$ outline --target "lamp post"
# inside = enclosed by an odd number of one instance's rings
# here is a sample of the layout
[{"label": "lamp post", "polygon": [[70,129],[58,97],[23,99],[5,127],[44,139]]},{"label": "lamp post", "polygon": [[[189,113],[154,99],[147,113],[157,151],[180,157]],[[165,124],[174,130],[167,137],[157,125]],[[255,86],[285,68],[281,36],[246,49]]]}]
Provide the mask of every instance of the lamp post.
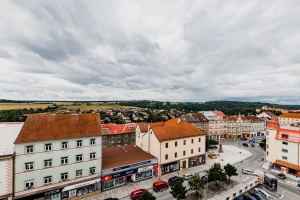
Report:
[{"label": "lamp post", "polygon": [[[223,160],[223,159],[221,159],[223,167],[224,169]],[[222,169],[222,166],[221,167]]]}]

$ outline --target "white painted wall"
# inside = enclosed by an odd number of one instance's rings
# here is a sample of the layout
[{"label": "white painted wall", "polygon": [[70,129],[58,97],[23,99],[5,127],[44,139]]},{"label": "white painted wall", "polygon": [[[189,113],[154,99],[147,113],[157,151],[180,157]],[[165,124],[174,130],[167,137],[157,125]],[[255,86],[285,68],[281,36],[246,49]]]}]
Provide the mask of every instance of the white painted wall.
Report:
[{"label": "white painted wall", "polygon": [[8,195],[12,196],[13,188],[12,184],[13,180],[13,158],[11,157],[6,157],[4,158],[0,158],[0,196],[4,196]]},{"label": "white painted wall", "polygon": [[[96,174],[101,174],[102,142],[101,137],[91,137],[71,139],[51,141],[44,141],[40,142],[28,143],[16,144],[15,171],[15,192],[19,192],[24,190],[25,186],[25,181],[30,180],[34,180],[34,186],[35,188],[44,186],[44,177],[48,176],[52,176],[52,187],[55,183],[59,183],[61,173],[65,173],[68,172],[69,180],[75,179],[75,174],[76,170],[82,169],[83,177],[88,177],[90,167],[96,167]],[[25,171],[25,163],[34,161],[34,170],[30,171]],[[33,144],[34,148],[34,153],[30,154],[25,154],[25,147]],[[52,167],[48,168],[44,168],[44,160],[48,159],[52,159]],[[52,151],[48,152],[44,152],[44,145],[47,143],[52,143]],[[68,157],[68,165],[61,165],[61,157]],[[76,155],[80,154],[84,155],[83,156],[83,162],[76,162]],[[83,140],[83,146],[80,148],[76,147],[76,140]],[[68,142],[68,149],[61,149],[61,143],[66,141]],[[90,153],[96,152],[96,159],[90,161]],[[90,146],[90,139],[96,139],[96,143],[94,146]]]}]

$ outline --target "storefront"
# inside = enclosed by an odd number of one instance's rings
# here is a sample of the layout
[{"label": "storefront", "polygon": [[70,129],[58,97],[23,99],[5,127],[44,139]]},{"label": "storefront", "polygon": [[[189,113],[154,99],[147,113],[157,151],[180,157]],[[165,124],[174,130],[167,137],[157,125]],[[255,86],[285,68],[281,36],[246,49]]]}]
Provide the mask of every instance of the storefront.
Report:
[{"label": "storefront", "polygon": [[205,154],[201,154],[203,155],[193,156],[195,157],[190,157],[188,160],[189,164],[189,168],[192,167],[194,167],[200,165],[205,164]]},{"label": "storefront", "polygon": [[174,162],[169,163],[165,164],[162,164],[161,167],[162,174],[170,173],[175,171],[179,171],[180,167],[180,161],[176,161]]},{"label": "storefront", "polygon": [[104,170],[102,170],[102,189],[103,191],[107,190],[127,184],[129,182],[140,181],[146,179],[153,177],[152,176],[157,174],[157,170],[158,163],[157,165],[158,160],[157,159],[154,159],[146,161],[118,167],[110,169]]}]

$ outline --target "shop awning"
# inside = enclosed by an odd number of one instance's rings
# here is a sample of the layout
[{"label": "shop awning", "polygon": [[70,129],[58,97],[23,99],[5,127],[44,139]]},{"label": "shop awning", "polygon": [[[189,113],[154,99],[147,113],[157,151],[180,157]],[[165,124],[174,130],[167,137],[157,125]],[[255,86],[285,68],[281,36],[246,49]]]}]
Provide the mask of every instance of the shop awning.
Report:
[{"label": "shop awning", "polygon": [[280,160],[276,160],[275,163],[276,164],[280,165],[287,168],[293,169],[299,171],[300,171],[300,166],[293,164]]},{"label": "shop awning", "polygon": [[62,191],[68,191],[73,189],[82,187],[87,186],[93,184],[97,182],[101,182],[101,179],[96,179],[89,181],[80,183],[65,187]]}]

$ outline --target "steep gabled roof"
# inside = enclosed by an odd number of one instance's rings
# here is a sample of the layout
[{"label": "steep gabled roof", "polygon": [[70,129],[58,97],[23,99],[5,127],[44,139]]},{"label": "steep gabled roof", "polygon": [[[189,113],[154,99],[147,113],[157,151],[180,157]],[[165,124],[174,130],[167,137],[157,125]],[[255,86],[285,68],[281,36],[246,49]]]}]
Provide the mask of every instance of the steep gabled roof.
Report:
[{"label": "steep gabled roof", "polygon": [[192,113],[193,118],[201,122],[208,122],[208,119],[206,118],[204,114],[200,113]]},{"label": "steep gabled roof", "polygon": [[148,126],[152,127],[150,128],[155,127],[160,127],[164,125],[166,123],[164,122],[155,122],[151,123],[139,123],[140,131],[143,132],[147,132],[148,130]]},{"label": "steep gabled roof", "polygon": [[54,140],[74,138],[78,138],[94,136],[100,136],[102,135],[100,115],[95,113],[91,114],[30,114],[27,118],[16,140],[15,139],[15,144],[22,143]]},{"label": "steep gabled roof", "polygon": [[169,120],[166,122],[165,122],[164,126],[158,127],[153,127],[152,129],[155,135],[160,142],[177,139],[182,138],[192,137],[205,135],[205,133],[200,130],[189,123],[185,121],[181,120],[177,118],[172,118],[174,119]]}]

